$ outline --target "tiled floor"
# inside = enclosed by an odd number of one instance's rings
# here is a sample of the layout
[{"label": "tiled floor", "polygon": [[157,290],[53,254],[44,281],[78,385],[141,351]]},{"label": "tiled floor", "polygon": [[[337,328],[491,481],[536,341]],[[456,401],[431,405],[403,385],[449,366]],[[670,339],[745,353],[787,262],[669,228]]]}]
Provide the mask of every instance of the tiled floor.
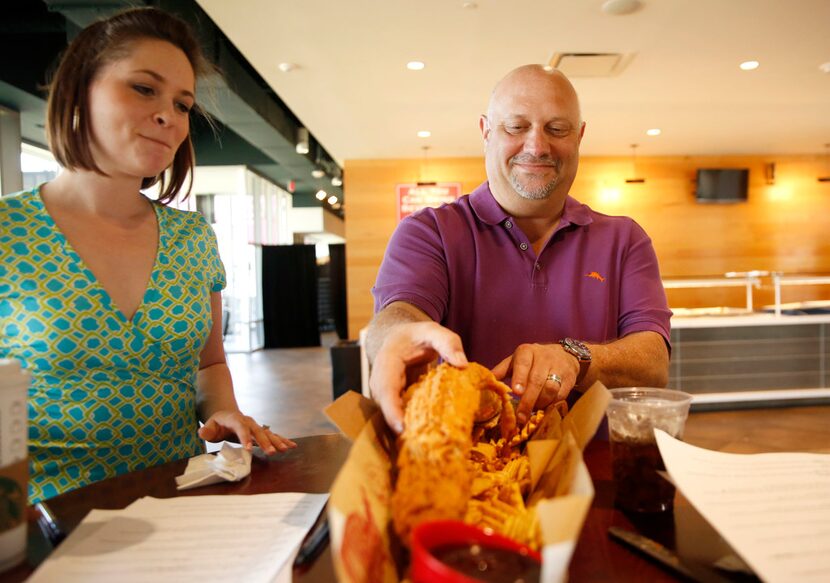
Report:
[{"label": "tiled floor", "polygon": [[[336,428],[325,418],[321,410],[332,401],[331,361],[329,348],[337,339],[331,334],[325,334],[323,340],[324,347],[259,351],[251,354],[229,354],[228,359],[233,375],[240,407],[262,423],[267,423],[277,432],[289,437],[293,437],[336,432]],[[692,413],[685,432],[685,441],[709,449],[739,453],[752,453],[762,451],[809,451],[830,453],[830,406],[814,406]]]}]

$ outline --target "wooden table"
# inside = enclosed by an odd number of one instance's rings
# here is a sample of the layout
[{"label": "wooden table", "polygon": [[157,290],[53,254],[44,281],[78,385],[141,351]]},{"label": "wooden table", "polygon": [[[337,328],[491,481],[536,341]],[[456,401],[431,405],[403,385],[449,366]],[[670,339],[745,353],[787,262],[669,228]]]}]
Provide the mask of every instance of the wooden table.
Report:
[{"label": "wooden table", "polygon": [[[225,494],[252,494],[293,491],[317,493],[328,492],[337,472],[347,457],[350,445],[349,441],[340,435],[322,435],[297,439],[298,448],[266,459],[254,458],[251,475],[242,482],[216,485],[180,492],[175,489],[174,477],[184,472],[186,459],[109,479],[50,499],[48,505],[67,531],[74,529],[92,508],[111,509],[123,508],[142,496],[165,498],[180,496]],[[671,574],[610,540],[607,535],[608,526],[614,525],[637,530],[673,547],[674,528],[671,512],[659,518],[633,519],[637,524],[613,507],[613,487],[610,474],[609,446],[606,441],[594,440],[585,450],[585,460],[594,482],[596,494],[570,566],[570,582],[645,581],[653,582],[678,581]],[[34,523],[30,521],[28,562],[1,576],[4,581],[23,581],[51,550]],[[305,582],[334,581],[330,552],[328,547],[306,572],[294,572],[294,581]]]}]

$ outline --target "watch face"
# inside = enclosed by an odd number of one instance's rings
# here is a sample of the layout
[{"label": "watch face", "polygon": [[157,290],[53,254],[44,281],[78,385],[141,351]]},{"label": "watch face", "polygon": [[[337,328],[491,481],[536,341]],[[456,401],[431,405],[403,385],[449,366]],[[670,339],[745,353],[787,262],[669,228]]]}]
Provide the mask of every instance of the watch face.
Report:
[{"label": "watch face", "polygon": [[589,361],[592,357],[590,349],[581,341],[570,338],[566,338],[560,341],[564,349],[566,350],[575,356],[580,360],[585,360]]}]

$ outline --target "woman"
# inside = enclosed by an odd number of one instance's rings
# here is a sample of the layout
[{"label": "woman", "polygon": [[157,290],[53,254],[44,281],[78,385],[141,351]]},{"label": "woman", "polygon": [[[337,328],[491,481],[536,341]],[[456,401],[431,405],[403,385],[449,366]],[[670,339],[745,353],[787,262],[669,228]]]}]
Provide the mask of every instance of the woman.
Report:
[{"label": "woman", "polygon": [[[254,441],[270,454],[296,446],[239,412],[222,344],[220,292],[226,280],[211,228],[200,215],[166,207],[182,188],[194,166],[189,130],[190,115],[195,109],[195,77],[210,70],[188,25],[168,14],[153,8],[129,10],[87,27],[68,47],[51,84],[46,125],[51,149],[65,170],[53,181],[0,202],[0,358],[18,358],[34,378],[29,392],[30,504],[103,478],[200,453],[202,440],[215,441],[236,437],[248,449]],[[161,197],[154,203],[139,190],[159,183]],[[205,422],[197,434],[197,418]]]}]

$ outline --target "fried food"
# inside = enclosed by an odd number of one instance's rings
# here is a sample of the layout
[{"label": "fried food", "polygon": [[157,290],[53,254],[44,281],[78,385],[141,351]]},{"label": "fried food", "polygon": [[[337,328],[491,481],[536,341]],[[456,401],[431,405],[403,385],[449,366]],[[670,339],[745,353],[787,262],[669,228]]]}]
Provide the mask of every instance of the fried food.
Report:
[{"label": "fried food", "polygon": [[397,464],[399,471],[391,506],[395,531],[407,546],[413,527],[424,520],[454,519],[489,528],[537,549],[541,543],[538,519],[533,508],[528,508],[525,503],[531,484],[529,459],[521,450],[544,419],[544,411],[536,411],[522,428],[518,428],[509,388],[495,378],[489,369],[471,362],[465,370],[442,364],[411,385],[404,394],[405,428],[401,438]]},{"label": "fried food", "polygon": [[472,364],[463,370],[446,365],[435,368],[406,390],[404,397],[405,428],[401,436],[397,465],[399,471],[396,486],[392,498],[392,516],[395,531],[408,546],[412,528],[422,521],[434,519],[463,519],[470,496],[472,477],[468,469],[468,460],[472,442],[473,419],[479,406],[480,386],[490,371],[480,365]]}]

